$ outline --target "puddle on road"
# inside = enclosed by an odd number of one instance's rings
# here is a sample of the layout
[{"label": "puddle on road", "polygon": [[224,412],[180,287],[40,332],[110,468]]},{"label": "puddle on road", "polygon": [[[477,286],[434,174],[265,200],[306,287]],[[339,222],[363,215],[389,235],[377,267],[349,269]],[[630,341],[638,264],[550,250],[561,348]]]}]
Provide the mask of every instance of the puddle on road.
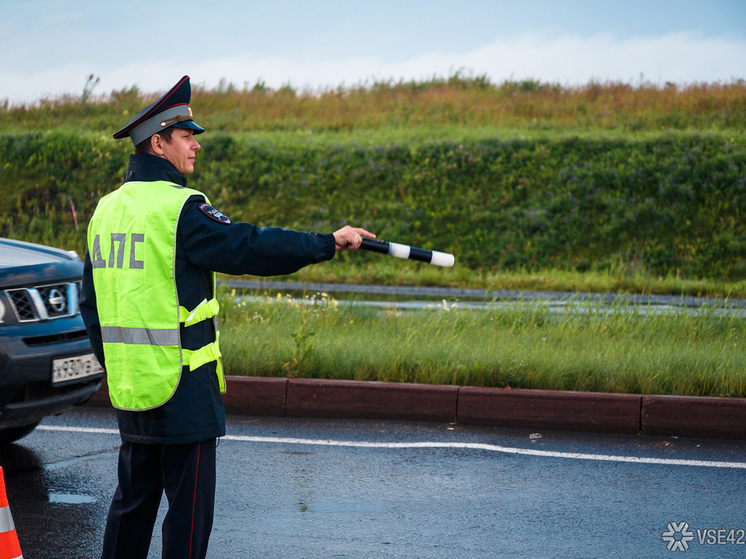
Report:
[{"label": "puddle on road", "polygon": [[351,512],[358,513],[364,513],[385,511],[391,508],[380,504],[369,503],[361,504],[341,503],[323,502],[313,503],[299,502],[299,512],[334,513],[347,513]]},{"label": "puddle on road", "polygon": [[82,504],[91,503],[95,502],[95,498],[90,496],[84,495],[73,494],[57,493],[49,493],[49,502],[53,503],[74,504]]}]

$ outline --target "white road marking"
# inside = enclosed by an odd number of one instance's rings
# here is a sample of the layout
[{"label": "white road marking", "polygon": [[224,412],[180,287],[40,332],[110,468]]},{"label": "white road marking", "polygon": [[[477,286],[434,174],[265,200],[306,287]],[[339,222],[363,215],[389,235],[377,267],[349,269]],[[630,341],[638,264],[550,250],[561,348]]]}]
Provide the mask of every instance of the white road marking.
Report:
[{"label": "white road marking", "polygon": [[37,426],[36,430],[60,431],[67,432],[91,433],[98,434],[114,434],[118,435],[119,433],[118,429],[95,428],[82,427],[62,426],[41,425]]},{"label": "white road marking", "polygon": [[[438,442],[381,442],[347,441],[273,437],[243,436],[228,435],[221,440],[245,442],[286,444],[367,448],[396,449],[417,449],[421,448],[446,449],[459,449],[482,450],[508,454],[554,458],[645,464],[709,467],[714,468],[723,468],[746,469],[746,462],[731,462],[658,458],[562,452],[528,449],[478,443]],[[36,428],[40,430],[119,435],[119,431],[115,429],[55,426],[42,425]]]}]

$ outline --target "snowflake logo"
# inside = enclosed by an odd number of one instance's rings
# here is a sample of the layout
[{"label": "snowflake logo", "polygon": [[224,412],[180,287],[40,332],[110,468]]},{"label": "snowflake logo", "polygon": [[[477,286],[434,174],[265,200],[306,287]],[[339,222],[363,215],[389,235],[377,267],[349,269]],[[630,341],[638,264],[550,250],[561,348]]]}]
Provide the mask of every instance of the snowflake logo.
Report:
[{"label": "snowflake logo", "polygon": [[689,530],[689,526],[687,522],[669,522],[667,526],[667,531],[663,532],[661,537],[664,542],[667,542],[667,549],[670,551],[680,551],[684,552],[688,550],[690,541],[694,540],[694,534]]}]

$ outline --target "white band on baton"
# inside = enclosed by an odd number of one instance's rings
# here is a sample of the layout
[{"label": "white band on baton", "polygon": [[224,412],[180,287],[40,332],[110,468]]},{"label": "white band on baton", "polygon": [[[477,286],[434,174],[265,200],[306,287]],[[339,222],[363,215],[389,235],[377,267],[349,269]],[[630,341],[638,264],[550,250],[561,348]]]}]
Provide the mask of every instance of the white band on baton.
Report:
[{"label": "white band on baton", "polygon": [[410,254],[410,248],[409,246],[392,242],[389,242],[389,255],[399,258],[404,259],[408,259]]}]

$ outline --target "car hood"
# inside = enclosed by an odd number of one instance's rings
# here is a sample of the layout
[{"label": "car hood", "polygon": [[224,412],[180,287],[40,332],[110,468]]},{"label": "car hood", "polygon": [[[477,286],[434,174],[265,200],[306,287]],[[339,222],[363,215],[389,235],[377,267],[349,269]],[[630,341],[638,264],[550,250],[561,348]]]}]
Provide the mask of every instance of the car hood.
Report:
[{"label": "car hood", "polygon": [[0,288],[9,288],[32,284],[38,284],[53,281],[77,280],[82,277],[83,265],[81,260],[76,254],[50,247],[8,239],[0,238]]}]

